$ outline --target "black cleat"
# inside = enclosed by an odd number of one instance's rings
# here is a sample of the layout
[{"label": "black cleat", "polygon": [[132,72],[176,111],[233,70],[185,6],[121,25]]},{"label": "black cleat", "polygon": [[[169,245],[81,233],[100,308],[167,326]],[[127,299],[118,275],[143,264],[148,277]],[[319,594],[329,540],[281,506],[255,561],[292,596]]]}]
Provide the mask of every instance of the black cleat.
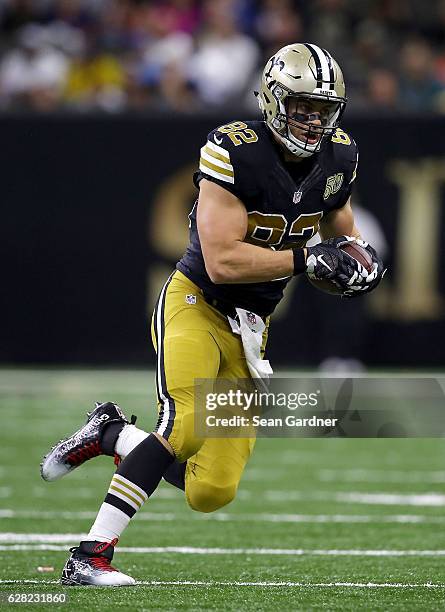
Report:
[{"label": "black cleat", "polygon": [[111,561],[114,553],[114,547],[117,543],[117,538],[110,543],[93,541],[81,541],[79,546],[70,549],[71,555],[67,561],[63,569],[61,579],[61,584],[69,586],[130,586],[136,584],[135,580],[131,577],[122,573],[111,565]]},{"label": "black cleat", "polygon": [[[120,408],[115,404],[110,402],[102,403],[96,402],[96,407],[92,412],[87,414],[87,421],[85,425],[69,437],[57,443],[44,458],[41,464],[41,477],[47,481],[54,481],[61,478],[91,458],[104,454],[113,456],[113,451],[104,448],[102,443],[104,430],[112,423],[125,425],[130,423]],[[135,417],[132,417],[131,423],[135,423]]]}]

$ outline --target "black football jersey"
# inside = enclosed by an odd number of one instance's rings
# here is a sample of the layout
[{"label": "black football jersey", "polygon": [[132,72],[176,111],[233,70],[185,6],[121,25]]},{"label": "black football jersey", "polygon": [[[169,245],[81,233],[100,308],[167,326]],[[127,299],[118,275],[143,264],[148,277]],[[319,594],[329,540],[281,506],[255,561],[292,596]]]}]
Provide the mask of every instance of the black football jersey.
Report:
[{"label": "black football jersey", "polygon": [[[203,178],[216,183],[238,197],[246,207],[248,218],[248,230],[244,241],[264,248],[283,249],[303,246],[318,230],[320,220],[328,213],[345,205],[350,195],[357,170],[358,154],[356,144],[349,135],[339,129],[317,154],[297,162],[286,162],[281,149],[264,121],[237,121],[217,128],[209,134],[206,144],[202,147],[199,170],[193,177],[197,188]],[[283,295],[283,291],[291,277],[266,282],[239,284],[214,284],[207,274],[201,248],[196,219],[197,201],[190,215],[190,243],[186,252],[178,263],[177,268],[200,287],[210,297],[256,313],[262,316],[272,313]]]}]

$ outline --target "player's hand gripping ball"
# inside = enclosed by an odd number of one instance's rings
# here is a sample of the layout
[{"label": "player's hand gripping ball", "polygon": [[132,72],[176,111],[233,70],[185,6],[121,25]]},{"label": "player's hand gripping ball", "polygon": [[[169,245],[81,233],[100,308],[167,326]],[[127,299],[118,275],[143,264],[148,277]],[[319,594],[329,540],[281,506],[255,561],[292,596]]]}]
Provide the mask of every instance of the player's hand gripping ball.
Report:
[{"label": "player's hand gripping ball", "polygon": [[378,285],[386,270],[376,252],[367,242],[350,236],[344,236],[329,239],[307,249],[307,275],[312,284],[318,289],[328,293],[349,297],[355,297],[370,292]]}]

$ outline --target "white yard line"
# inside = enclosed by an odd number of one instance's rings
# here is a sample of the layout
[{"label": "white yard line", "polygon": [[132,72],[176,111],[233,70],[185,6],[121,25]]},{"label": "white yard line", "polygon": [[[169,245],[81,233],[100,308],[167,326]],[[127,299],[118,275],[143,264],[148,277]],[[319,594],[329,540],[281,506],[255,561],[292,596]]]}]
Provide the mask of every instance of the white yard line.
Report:
[{"label": "white yard line", "polygon": [[445,506],[445,495],[437,493],[414,494],[378,493],[345,492],[335,494],[336,500],[343,502],[352,503],[385,505],[422,506],[426,507],[430,506],[437,507],[441,507]]},{"label": "white yard line", "polygon": [[[363,588],[367,589],[376,588],[388,588],[411,589],[421,588],[430,589],[445,589],[445,584],[429,583],[406,583],[344,582],[309,583],[285,581],[258,581],[254,582],[244,581],[195,581],[191,580],[177,581],[153,581],[138,581],[135,585],[142,586],[172,586],[219,587],[223,586],[230,587],[273,587],[316,588]],[[57,580],[0,580],[0,584],[13,586],[30,585],[57,585],[61,583]]]},{"label": "white yard line", "polygon": [[[289,523],[310,523],[317,524],[321,523],[370,524],[445,524],[445,516],[433,516],[413,514],[398,514],[392,515],[366,514],[298,514],[276,513],[257,513],[241,514],[218,512],[212,514],[182,513],[146,512],[142,511],[136,515],[136,520],[155,522],[193,521],[227,522],[272,523],[284,524]],[[82,520],[91,520],[96,518],[97,512],[79,511],[16,511],[12,509],[0,509],[0,519],[16,519],[39,520],[45,519]]]},{"label": "white yard line", "polygon": [[73,542],[75,543],[85,538],[85,534],[81,533],[46,534],[42,533],[23,533],[8,532],[4,533],[0,533],[0,542],[5,543],[11,542],[15,544],[22,543],[36,542],[55,543],[63,543],[67,542],[69,543]]},{"label": "white yard line", "polygon": [[433,492],[427,493],[418,493],[366,492],[347,491],[341,492],[317,491],[281,491],[267,490],[262,494],[265,500],[275,502],[300,501],[333,501],[341,503],[352,503],[370,505],[391,505],[412,506],[435,507],[445,507],[445,494]]},{"label": "white yard line", "polygon": [[[159,547],[131,547],[119,546],[118,551],[122,553],[135,554],[173,554],[196,555],[238,555],[287,556],[331,556],[376,557],[445,557],[445,550],[396,550],[336,549],[292,549],[258,548],[228,548],[180,547],[175,546]],[[0,545],[0,551],[66,551],[66,546],[53,544],[13,544],[9,545]],[[62,534],[61,540],[67,543],[76,543],[86,536],[82,534]],[[64,535],[72,536],[73,540],[66,540]],[[51,542],[56,542],[53,534]],[[34,534],[41,536],[42,534]]]},{"label": "white yard line", "polygon": [[405,470],[364,469],[341,469],[340,467],[337,469],[321,469],[316,472],[316,476],[320,482],[352,482],[399,483],[403,484],[410,483],[437,483],[435,484],[445,483],[445,471],[419,470],[415,471]]}]

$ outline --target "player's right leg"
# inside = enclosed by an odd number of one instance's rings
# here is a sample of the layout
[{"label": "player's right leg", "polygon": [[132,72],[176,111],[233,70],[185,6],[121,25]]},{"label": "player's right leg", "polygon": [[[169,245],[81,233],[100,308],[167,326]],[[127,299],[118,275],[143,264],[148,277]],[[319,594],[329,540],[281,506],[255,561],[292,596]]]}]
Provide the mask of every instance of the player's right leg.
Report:
[{"label": "player's right leg", "polygon": [[41,466],[41,475],[44,480],[51,482],[61,478],[88,460],[100,455],[108,455],[113,456],[115,452],[115,445],[118,437],[126,425],[135,430],[134,423],[136,418],[132,416],[131,425],[122,411],[117,405],[111,402],[101,403],[97,402],[92,412],[88,413],[86,424],[71,435],[58,442],[43,459]]},{"label": "player's right leg", "polygon": [[[44,457],[40,466],[42,478],[49,482],[55,481],[65,476],[87,461],[101,455],[114,456],[116,466],[139,444],[151,434],[134,426],[136,418],[133,414],[130,422],[120,408],[112,402],[101,403],[97,402],[94,410],[87,414],[87,421],[85,425],[69,436],[59,441]],[[185,466],[175,462],[164,475],[165,480],[177,488],[184,489],[184,478]]]},{"label": "player's right leg", "polygon": [[177,466],[177,486],[181,486],[185,466],[175,462],[175,456],[183,462],[198,451],[203,442],[194,435],[194,387],[196,378],[216,378],[220,363],[220,350],[213,336],[214,328],[202,295],[198,304],[192,299],[190,285],[177,276],[165,285],[156,309],[154,321],[154,337],[158,356],[157,379],[158,394],[161,405],[159,419],[155,431],[146,437],[125,457],[113,477],[104,501],[85,541],[81,542],[65,565],[62,580],[64,584],[127,585],[135,583],[131,578],[113,568],[110,563],[117,540],[134,515],[154,492],[163,476],[169,474],[171,483],[173,466]]}]

